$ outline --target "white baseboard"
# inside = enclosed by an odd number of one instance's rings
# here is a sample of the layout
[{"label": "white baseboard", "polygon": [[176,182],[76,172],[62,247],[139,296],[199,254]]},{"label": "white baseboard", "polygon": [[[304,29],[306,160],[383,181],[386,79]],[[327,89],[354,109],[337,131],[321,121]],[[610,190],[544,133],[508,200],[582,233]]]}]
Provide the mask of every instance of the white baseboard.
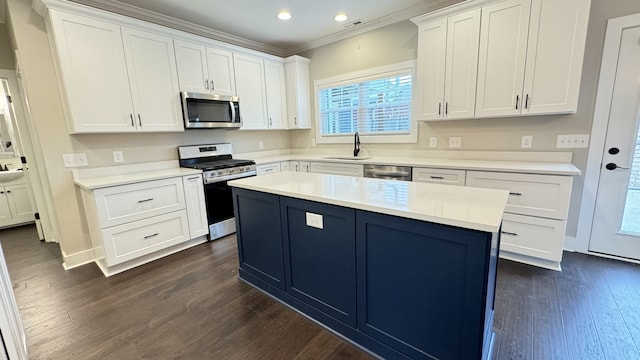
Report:
[{"label": "white baseboard", "polygon": [[576,237],[569,236],[565,236],[565,239],[563,249],[564,251],[575,252],[579,252],[583,253],[585,252],[578,250],[583,247],[578,241]]},{"label": "white baseboard", "polygon": [[62,249],[63,263],[63,268],[66,270],[72,269],[89,263],[94,262],[95,257],[93,249],[87,250],[72,254],[66,254]]}]

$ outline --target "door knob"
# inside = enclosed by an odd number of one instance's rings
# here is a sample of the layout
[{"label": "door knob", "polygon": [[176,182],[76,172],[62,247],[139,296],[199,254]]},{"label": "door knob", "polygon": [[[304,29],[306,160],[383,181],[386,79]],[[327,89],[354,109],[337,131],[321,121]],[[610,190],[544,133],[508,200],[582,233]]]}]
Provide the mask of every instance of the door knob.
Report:
[{"label": "door knob", "polygon": [[607,170],[624,169],[628,169],[630,168],[622,167],[621,167],[614,163],[609,163],[605,166]]},{"label": "door knob", "polygon": [[613,147],[608,150],[608,152],[609,154],[614,155],[618,154],[620,152],[619,148],[615,147]]}]

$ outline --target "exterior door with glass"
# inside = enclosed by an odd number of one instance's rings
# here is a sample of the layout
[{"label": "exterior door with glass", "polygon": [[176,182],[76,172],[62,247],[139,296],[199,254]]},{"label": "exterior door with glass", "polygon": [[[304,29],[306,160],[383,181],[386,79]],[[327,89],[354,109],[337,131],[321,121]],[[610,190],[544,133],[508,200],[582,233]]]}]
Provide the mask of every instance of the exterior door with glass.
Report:
[{"label": "exterior door with glass", "polygon": [[589,247],[590,251],[638,260],[640,260],[640,136],[639,129],[640,107],[640,54],[640,26],[622,29],[615,80],[610,107],[605,145],[603,154],[593,222]]}]

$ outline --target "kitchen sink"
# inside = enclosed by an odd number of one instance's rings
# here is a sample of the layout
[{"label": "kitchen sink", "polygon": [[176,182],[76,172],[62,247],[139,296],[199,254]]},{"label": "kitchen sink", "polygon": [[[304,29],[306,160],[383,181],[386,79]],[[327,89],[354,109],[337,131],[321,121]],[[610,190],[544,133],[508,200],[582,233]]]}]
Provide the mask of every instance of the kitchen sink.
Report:
[{"label": "kitchen sink", "polygon": [[10,170],[8,171],[0,171],[0,183],[5,182],[7,182],[15,180],[23,176],[24,172],[21,170]]},{"label": "kitchen sink", "polygon": [[341,160],[363,160],[370,159],[370,157],[362,157],[344,156],[331,156],[329,157],[325,157],[322,159]]}]

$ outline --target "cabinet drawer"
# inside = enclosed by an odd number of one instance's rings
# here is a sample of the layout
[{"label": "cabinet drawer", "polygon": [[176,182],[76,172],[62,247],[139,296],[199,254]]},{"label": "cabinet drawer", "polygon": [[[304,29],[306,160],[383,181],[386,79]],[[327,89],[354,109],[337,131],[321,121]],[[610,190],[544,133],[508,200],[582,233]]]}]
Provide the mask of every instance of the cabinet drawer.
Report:
[{"label": "cabinet drawer", "polygon": [[179,211],[125,224],[104,229],[102,232],[106,262],[107,266],[112,266],[180,243],[190,240],[187,216],[185,210]]},{"label": "cabinet drawer", "polygon": [[537,216],[562,220],[566,220],[571,192],[572,176],[566,176],[489,172],[473,171],[466,171],[466,186],[508,190],[510,194],[505,210],[508,213]]},{"label": "cabinet drawer", "polygon": [[94,192],[100,227],[105,228],[158,215],[180,210],[185,208],[185,203],[182,177],[158,180],[99,189]]},{"label": "cabinet drawer", "polygon": [[465,170],[449,169],[420,168],[413,167],[412,180],[416,182],[437,183],[442,184],[464,186],[465,184],[465,178],[466,172]]},{"label": "cabinet drawer", "polygon": [[554,220],[510,214],[504,214],[502,229],[500,250],[559,262],[561,262],[566,225],[566,221]]},{"label": "cabinet drawer", "polygon": [[281,167],[280,163],[272,163],[274,164],[270,164],[258,165],[256,167],[256,172],[258,176],[261,175],[277,172],[281,172]]}]

